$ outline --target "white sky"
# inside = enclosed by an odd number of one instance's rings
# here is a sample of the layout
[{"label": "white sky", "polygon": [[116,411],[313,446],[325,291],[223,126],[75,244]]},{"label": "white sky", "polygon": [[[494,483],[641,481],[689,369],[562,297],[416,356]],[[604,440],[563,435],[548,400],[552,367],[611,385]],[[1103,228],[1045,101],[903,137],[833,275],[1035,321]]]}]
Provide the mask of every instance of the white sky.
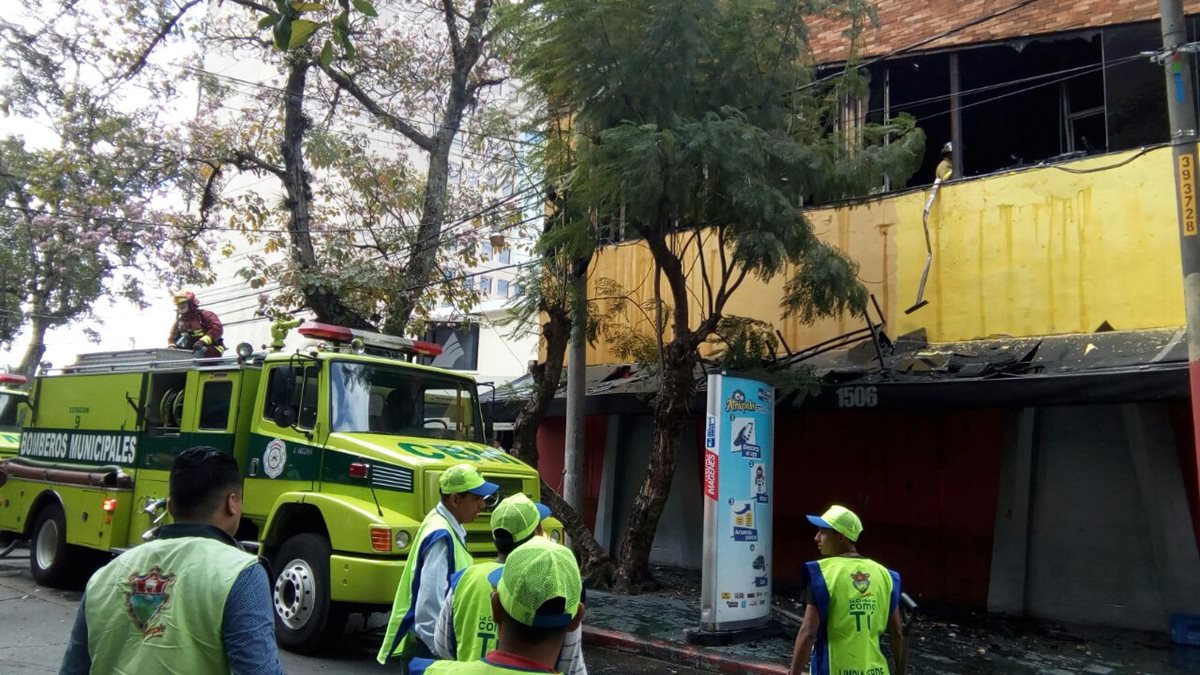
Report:
[{"label": "white sky", "polygon": [[[143,277],[145,299],[150,305],[143,310],[126,301],[100,301],[94,309],[95,317],[50,330],[45,338],[46,352],[43,358],[57,368],[72,363],[78,354],[89,352],[166,347],[168,333],[174,320],[174,310],[170,297],[173,290],[155,278]],[[247,306],[256,304],[254,293],[235,273],[243,263],[244,256],[235,254],[230,260],[214,254],[217,278],[212,288],[194,288],[203,305],[218,313],[226,323],[233,323],[226,330],[225,341],[230,347],[244,340],[257,344],[267,339],[267,320],[249,322],[253,309]],[[22,135],[31,146],[49,147],[57,144],[57,138],[48,126],[36,120],[0,116],[0,136]],[[209,53],[204,60],[206,69],[252,81],[263,81],[276,73],[263,65]],[[23,331],[8,347],[0,345],[0,369],[13,368],[19,363],[28,345],[28,331]],[[243,189],[277,191],[279,186],[248,175],[238,175],[226,189],[227,194]],[[160,53],[156,61],[177,63],[196,49],[194,43],[187,42]],[[165,117],[165,123],[186,121],[196,110],[195,98],[173,105],[173,112]],[[154,102],[144,89],[131,88],[123,101],[129,109],[148,105]],[[521,250],[521,238],[517,235],[512,242],[517,249],[512,262],[528,259],[528,253]],[[94,8],[104,7],[104,0],[83,0],[81,7]],[[91,342],[83,329],[91,327],[100,334],[100,342]],[[493,274],[493,278],[512,278],[515,272],[506,270]],[[415,168],[423,168],[424,155],[413,156]],[[251,247],[237,246],[238,254],[247,253]],[[479,266],[485,269],[501,265],[496,262]],[[24,23],[40,20],[24,18]],[[0,81],[7,76],[0,70]]]},{"label": "white sky", "polygon": [[[156,279],[143,277],[145,297],[150,306],[143,310],[128,301],[108,302],[102,301],[94,308],[97,319],[80,321],[50,330],[45,339],[47,350],[43,359],[59,367],[73,362],[77,354],[98,351],[165,346],[174,315],[170,289]],[[8,116],[0,118],[0,136],[21,135],[30,147],[54,147],[59,141],[52,128],[41,120]],[[15,368],[28,348],[29,336],[26,329],[8,346],[0,345],[0,369]],[[153,101],[145,89],[132,87],[125,90],[123,102],[130,108],[148,105]],[[183,120],[196,107],[193,99],[177,101],[167,119]],[[156,61],[173,61],[189,54],[193,47],[189,44],[166,49]],[[41,7],[36,17],[6,13],[6,19],[31,27],[46,18],[41,12],[50,8]],[[83,330],[87,326],[100,332],[101,340],[98,344],[90,342]],[[104,0],[84,0],[80,5],[85,8],[104,7]],[[7,79],[8,74],[0,70],[0,80]],[[84,72],[85,76],[99,77],[96,73]]]}]

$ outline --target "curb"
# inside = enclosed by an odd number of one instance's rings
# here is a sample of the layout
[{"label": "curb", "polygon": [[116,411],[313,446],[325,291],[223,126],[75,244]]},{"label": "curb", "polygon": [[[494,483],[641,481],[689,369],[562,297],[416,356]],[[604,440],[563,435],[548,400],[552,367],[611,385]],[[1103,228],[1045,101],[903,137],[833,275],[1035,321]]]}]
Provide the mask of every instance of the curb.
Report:
[{"label": "curb", "polygon": [[788,675],[788,666],[783,664],[757,661],[744,661],[728,655],[710,651],[703,647],[679,642],[646,638],[632,634],[583,625],[583,640],[585,644],[626,652],[692,667],[732,675]]}]

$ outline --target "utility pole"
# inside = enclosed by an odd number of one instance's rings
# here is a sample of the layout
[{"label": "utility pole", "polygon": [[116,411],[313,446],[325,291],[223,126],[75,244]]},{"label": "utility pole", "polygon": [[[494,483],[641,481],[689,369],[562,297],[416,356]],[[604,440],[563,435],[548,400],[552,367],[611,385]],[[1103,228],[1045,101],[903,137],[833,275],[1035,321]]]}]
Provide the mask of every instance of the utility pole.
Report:
[{"label": "utility pole", "polygon": [[586,334],[587,322],[586,299],[586,265],[573,265],[575,274],[571,280],[571,304],[572,324],[568,353],[564,466],[563,498],[578,514],[583,512],[583,478],[585,435],[586,361]]},{"label": "utility pole", "polygon": [[1163,51],[1161,57],[1165,70],[1170,128],[1178,206],[1180,251],[1182,264],[1188,347],[1190,391],[1193,417],[1194,451],[1200,462],[1200,237],[1198,233],[1197,176],[1197,119],[1193,86],[1193,69],[1189,54],[1179,48],[1188,41],[1181,0],[1160,0]]}]

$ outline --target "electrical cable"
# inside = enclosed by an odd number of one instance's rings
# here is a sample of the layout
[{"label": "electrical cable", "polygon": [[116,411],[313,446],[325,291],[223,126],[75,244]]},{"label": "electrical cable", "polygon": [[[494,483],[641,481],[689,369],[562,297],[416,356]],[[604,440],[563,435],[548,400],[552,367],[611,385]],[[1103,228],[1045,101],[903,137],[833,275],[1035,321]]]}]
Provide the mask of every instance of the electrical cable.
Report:
[{"label": "electrical cable", "polygon": [[904,47],[870,58],[862,63],[851,66],[847,65],[841,72],[818,78],[813,81],[787,91],[784,95],[800,92],[845,74],[848,70],[865,68],[878,62],[899,56],[915,50],[923,46],[1000,17],[1028,6],[1040,0],[1021,0],[1012,5],[987,15],[973,19],[943,32],[920,40]]},{"label": "electrical cable", "polygon": [[[1064,79],[1091,74],[1100,69],[1107,69],[1145,58],[1140,55],[1133,55],[1106,62],[1089,64],[1040,74],[997,83],[989,84],[957,92],[959,96],[967,96],[992,90],[1021,84],[1059,75],[1076,73]],[[954,93],[939,95],[917,100],[889,104],[889,111],[893,112],[898,108],[902,109],[918,107],[951,99]],[[872,114],[885,112],[884,108],[880,107],[867,110],[853,119],[857,122],[862,124]],[[1056,83],[1064,80],[1057,80],[1046,84]]]},{"label": "electrical cable", "polygon": [[[38,209],[0,203],[0,207],[13,211],[85,221],[110,221],[122,224],[146,227],[185,230],[194,230],[198,233],[213,231],[238,232],[255,235],[266,234],[292,234],[292,229],[282,228],[251,229],[236,227],[197,226],[162,222],[153,222],[117,216],[101,215],[92,215],[71,211],[61,211],[52,213]],[[518,205],[506,204],[524,192],[530,192],[541,187],[535,185],[505,197],[491,201],[491,205],[470,214],[461,219],[455,219],[444,226],[439,235],[449,230],[472,222],[476,219],[497,213],[507,215],[524,208]],[[405,225],[390,225],[377,228],[332,228],[297,230],[296,233],[321,234],[375,233],[379,230],[389,230],[412,229]],[[432,236],[414,243],[418,244],[432,239]],[[502,212],[498,209],[506,205],[509,207]]]}]

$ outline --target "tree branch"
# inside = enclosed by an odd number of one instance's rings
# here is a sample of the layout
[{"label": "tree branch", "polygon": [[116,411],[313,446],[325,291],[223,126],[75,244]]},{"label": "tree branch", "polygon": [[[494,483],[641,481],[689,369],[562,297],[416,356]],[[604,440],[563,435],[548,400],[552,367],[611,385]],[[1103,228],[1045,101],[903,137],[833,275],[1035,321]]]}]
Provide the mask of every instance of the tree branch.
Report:
[{"label": "tree branch", "polygon": [[705,307],[709,316],[713,315],[714,305],[714,296],[711,282],[708,275],[707,265],[705,260],[703,247],[704,241],[700,236],[699,232],[700,228],[697,226],[693,228],[693,234],[697,241],[698,253],[700,260],[701,273],[706,293]]},{"label": "tree branch", "polygon": [[[718,321],[726,303],[732,296],[748,275],[749,269],[743,266],[735,280],[729,286],[727,291],[722,294],[717,300],[714,313],[711,318]],[[713,326],[717,325],[714,320]]]},{"label": "tree branch", "polygon": [[442,0],[442,8],[455,61],[459,60],[462,47],[458,31],[457,22],[457,16],[453,4],[453,0]]},{"label": "tree branch", "polygon": [[231,3],[257,11],[266,14],[270,14],[275,13],[274,10],[267,6],[251,0],[230,0]]},{"label": "tree branch", "polygon": [[385,110],[347,75],[333,69],[332,65],[326,66],[322,64],[321,69],[343,90],[351,95],[373,115],[377,117],[383,124],[402,134],[426,152],[433,152],[435,148],[435,141],[405,121]]},{"label": "tree branch", "polygon": [[204,0],[189,0],[162,27],[149,44],[141,53],[133,65],[118,79],[127,81],[141,71],[147,64],[150,55],[175,27],[186,12]]},{"label": "tree branch", "polygon": [[467,91],[468,95],[473,97],[478,91],[486,87],[499,85],[504,83],[508,79],[505,77],[497,77],[495,78],[488,78],[477,80],[468,84]]},{"label": "tree branch", "polygon": [[251,152],[242,150],[237,150],[234,154],[232,161],[240,170],[261,170],[269,172],[282,180],[286,178],[286,173],[284,168],[270,163]]}]

